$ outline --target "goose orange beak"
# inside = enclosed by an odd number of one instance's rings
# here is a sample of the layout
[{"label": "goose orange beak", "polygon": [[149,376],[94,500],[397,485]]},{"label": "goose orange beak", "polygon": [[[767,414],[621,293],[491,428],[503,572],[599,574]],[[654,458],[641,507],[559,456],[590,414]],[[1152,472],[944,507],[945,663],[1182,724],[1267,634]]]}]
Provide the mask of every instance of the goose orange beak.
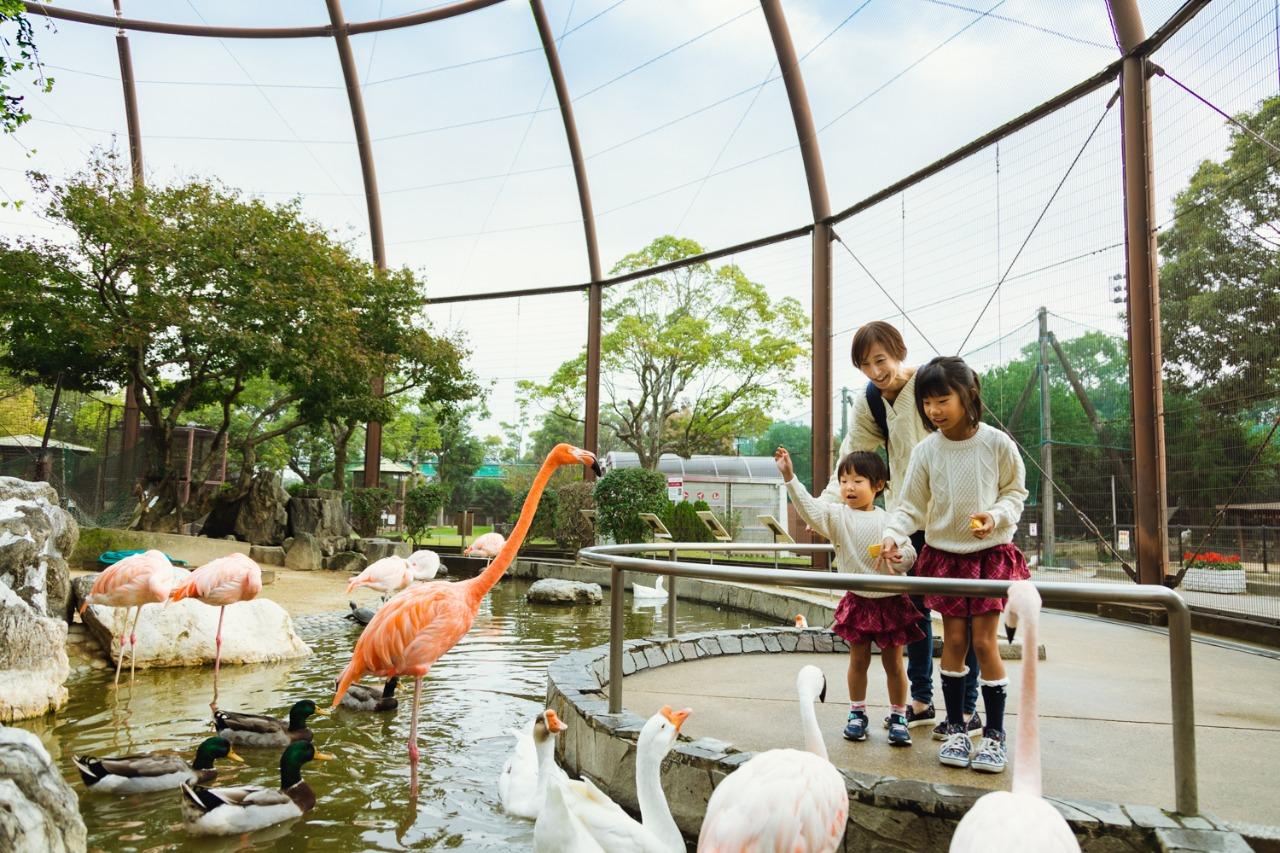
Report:
[{"label": "goose orange beak", "polygon": [[548,730],[553,734],[566,730],[568,728],[567,724],[560,720],[555,711],[548,709],[544,715]]},{"label": "goose orange beak", "polygon": [[692,710],[687,708],[679,711],[674,711],[668,706],[663,706],[660,712],[675,728],[678,733],[686,718],[692,713]]}]

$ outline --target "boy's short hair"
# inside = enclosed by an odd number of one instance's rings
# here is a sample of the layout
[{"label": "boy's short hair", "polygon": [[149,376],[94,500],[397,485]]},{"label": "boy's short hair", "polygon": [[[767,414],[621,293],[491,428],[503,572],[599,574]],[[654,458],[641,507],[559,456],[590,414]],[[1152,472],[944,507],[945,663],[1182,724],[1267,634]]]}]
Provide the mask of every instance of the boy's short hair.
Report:
[{"label": "boy's short hair", "polygon": [[848,475],[859,475],[867,478],[873,485],[877,483],[881,486],[875,490],[877,494],[882,491],[888,479],[889,470],[886,463],[878,454],[866,451],[855,451],[846,455],[840,460],[837,470],[837,478]]},{"label": "boy's short hair", "polygon": [[852,341],[851,356],[854,367],[860,368],[872,347],[879,343],[888,354],[899,361],[906,360],[907,350],[903,337],[897,328],[885,321],[873,321],[862,326],[856,331]]}]

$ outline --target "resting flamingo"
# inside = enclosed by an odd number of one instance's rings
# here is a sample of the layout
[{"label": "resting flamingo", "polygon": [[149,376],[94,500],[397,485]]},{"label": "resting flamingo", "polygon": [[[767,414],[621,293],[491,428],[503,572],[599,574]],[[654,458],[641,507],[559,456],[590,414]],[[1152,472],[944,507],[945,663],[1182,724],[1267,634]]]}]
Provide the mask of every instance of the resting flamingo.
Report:
[{"label": "resting flamingo", "polygon": [[555,470],[565,465],[578,464],[589,466],[599,475],[600,469],[593,453],[560,443],[550,452],[533,481],[512,534],[494,560],[479,575],[461,582],[434,582],[414,586],[393,598],[378,611],[359,637],[350,662],[342,673],[332,705],[337,706],[350,685],[367,673],[384,678],[395,676],[415,678],[414,699],[408,748],[411,768],[411,796],[417,797],[417,728],[423,679],[437,660],[447,652],[467,633],[475,619],[484,596],[498,581],[514,558],[531,524],[542,493]]},{"label": "resting flamingo", "polygon": [[730,851],[753,851],[757,853],[791,853],[800,849],[812,853],[831,853],[840,848],[848,813],[848,797],[844,778],[829,761],[812,702],[816,699],[825,701],[826,679],[819,667],[807,665],[796,676],[806,751],[780,748],[759,753],[721,781],[712,793],[700,832],[698,853],[726,853]]},{"label": "resting flamingo", "polygon": [[177,601],[187,598],[195,598],[208,605],[220,607],[217,630],[215,636],[215,664],[214,695],[210,705],[216,712],[217,704],[221,646],[221,631],[227,605],[253,599],[260,593],[262,585],[260,566],[247,556],[238,552],[212,560],[197,569],[172,591],[171,600]]},{"label": "resting flamingo", "polygon": [[441,564],[439,556],[434,550],[428,549],[413,551],[408,560],[413,572],[413,580],[418,581],[429,581],[434,579],[439,571]]},{"label": "resting flamingo", "polygon": [[1036,674],[1038,647],[1038,623],[1042,599],[1031,581],[1019,581],[1010,585],[1005,620],[1010,639],[1020,623],[1023,627],[1022,681],[1013,765],[1012,792],[994,791],[979,798],[958,825],[950,844],[951,853],[982,851],[986,853],[1066,853],[1080,850],[1077,840],[1062,815],[1041,796],[1041,768],[1038,730]]},{"label": "resting flamingo", "polygon": [[463,556],[469,556],[476,555],[484,557],[491,561],[501,552],[506,541],[502,535],[495,532],[489,532],[480,536],[463,550]]},{"label": "resting flamingo", "polygon": [[796,614],[794,621],[794,627],[801,630],[808,629],[809,625],[806,617],[802,614]]},{"label": "resting flamingo", "polygon": [[[126,608],[124,627],[121,636],[114,685],[118,685],[125,649],[125,640],[127,635],[132,656],[130,685],[133,684],[136,665],[136,629],[143,604],[164,602],[168,599],[173,583],[174,566],[160,550],[151,549],[139,554],[130,555],[109,566],[99,574],[79,610],[82,615],[90,604]],[[130,628],[129,617],[130,608],[137,608]]]},{"label": "resting flamingo", "polygon": [[349,596],[357,587],[366,586],[375,591],[382,593],[384,602],[388,596],[409,586],[414,580],[414,572],[409,562],[401,557],[393,555],[378,560],[371,564],[361,574],[350,580],[345,592]]}]

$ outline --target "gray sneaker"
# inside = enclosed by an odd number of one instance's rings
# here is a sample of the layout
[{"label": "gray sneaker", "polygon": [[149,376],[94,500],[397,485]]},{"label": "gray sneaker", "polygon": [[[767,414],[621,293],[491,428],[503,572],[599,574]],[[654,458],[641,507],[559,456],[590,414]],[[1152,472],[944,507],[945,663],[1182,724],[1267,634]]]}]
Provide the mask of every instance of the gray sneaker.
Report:
[{"label": "gray sneaker", "polygon": [[[967,719],[965,726],[966,730],[971,736],[975,733],[980,733],[983,729],[983,722],[980,714],[975,710]],[[937,741],[943,741],[947,739],[948,735],[948,723],[944,714],[942,720],[932,729],[932,738]]]},{"label": "gray sneaker", "polygon": [[986,773],[1001,773],[1005,770],[1007,763],[1004,733],[991,730],[987,730],[973,755],[970,765],[974,771]]},{"label": "gray sneaker", "polygon": [[962,768],[968,768],[970,764],[971,741],[964,730],[956,727],[949,733],[938,754],[941,765]]}]

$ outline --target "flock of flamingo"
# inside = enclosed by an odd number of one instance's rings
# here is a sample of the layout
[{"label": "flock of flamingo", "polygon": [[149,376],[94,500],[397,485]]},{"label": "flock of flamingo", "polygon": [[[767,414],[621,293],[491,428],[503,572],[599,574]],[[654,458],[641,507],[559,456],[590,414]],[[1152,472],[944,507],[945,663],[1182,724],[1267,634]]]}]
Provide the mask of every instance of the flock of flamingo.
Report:
[{"label": "flock of flamingo", "polygon": [[[509,539],[487,533],[467,550],[491,560],[476,577],[456,582],[433,581],[440,561],[432,550],[378,560],[349,582],[348,593],[362,586],[384,595],[381,608],[359,621],[367,622],[336,685],[330,709],[305,700],[293,704],[287,719],[219,710],[217,704],[223,618],[227,605],[256,598],[262,586],[259,566],[241,553],[218,558],[180,579],[164,554],[154,550],[125,558],[100,574],[79,611],[92,604],[126,609],[115,678],[117,686],[126,649],[136,659],[138,618],[143,605],[193,598],[220,609],[215,645],[213,712],[216,735],[201,742],[192,761],[161,752],[117,758],[74,757],[75,766],[89,790],[126,794],[180,788],[185,827],[194,834],[239,835],[293,819],[315,807],[317,797],[300,775],[304,763],[333,758],[314,749],[307,718],[340,706],[359,711],[394,711],[399,679],[413,679],[413,704],[408,744],[412,798],[417,798],[419,755],[417,733],[423,680],[436,662],[469,632],[484,598],[508,568],[528,531],[542,491],[557,467],[578,464],[600,470],[592,453],[562,443],[553,449],[538,472]],[[535,850],[541,853],[650,853],[687,850],[661,785],[661,766],[691,711],[664,707],[646,722],[636,744],[635,771],[640,820],[634,819],[588,779],[570,779],[554,761],[555,737],[568,727],[550,708],[520,729],[512,729],[516,743],[498,778],[498,797],[508,814],[534,821]],[[813,703],[825,699],[826,679],[816,666],[804,666],[796,679],[805,749],[775,749],[756,754],[718,784],[711,796],[698,839],[698,851],[836,851],[842,842],[850,806],[845,779],[829,760]],[[1080,849],[1063,817],[1042,797],[1035,692],[1036,654],[1025,655],[1012,792],[996,791],[981,797],[961,821],[951,841],[951,851],[1067,851]],[[242,760],[233,747],[280,749],[280,789],[256,786],[214,787],[216,759]],[[1024,625],[1025,644],[1034,650],[1040,597],[1029,581],[1010,585],[1006,626]],[[660,577],[655,587],[636,587],[637,596],[665,597]],[[366,674],[386,680],[379,690],[358,683]]]}]

